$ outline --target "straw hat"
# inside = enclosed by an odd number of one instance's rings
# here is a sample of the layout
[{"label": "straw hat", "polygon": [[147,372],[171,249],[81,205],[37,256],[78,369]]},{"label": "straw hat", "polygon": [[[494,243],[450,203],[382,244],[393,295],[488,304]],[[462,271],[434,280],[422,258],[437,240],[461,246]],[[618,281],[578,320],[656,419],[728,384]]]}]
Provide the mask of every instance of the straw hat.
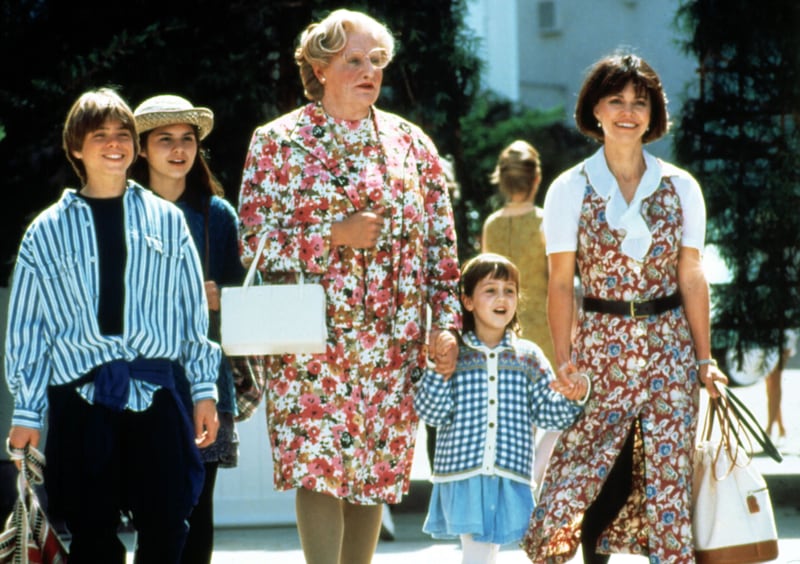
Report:
[{"label": "straw hat", "polygon": [[197,126],[200,140],[204,139],[213,129],[214,116],[210,109],[202,107],[194,107],[187,99],[174,95],[159,95],[148,99],[141,103],[134,111],[137,130],[140,134],[162,126],[183,123],[187,123]]}]

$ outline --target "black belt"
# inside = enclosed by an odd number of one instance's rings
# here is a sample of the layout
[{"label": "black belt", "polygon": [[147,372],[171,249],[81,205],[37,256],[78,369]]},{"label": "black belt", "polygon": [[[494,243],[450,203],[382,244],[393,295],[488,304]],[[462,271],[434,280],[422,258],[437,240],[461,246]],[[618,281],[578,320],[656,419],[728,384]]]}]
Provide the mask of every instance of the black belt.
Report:
[{"label": "black belt", "polygon": [[583,297],[583,310],[588,311],[632,317],[645,317],[662,313],[678,307],[682,304],[682,301],[679,292],[668,296],[642,301],[620,301],[606,300],[589,297]]}]

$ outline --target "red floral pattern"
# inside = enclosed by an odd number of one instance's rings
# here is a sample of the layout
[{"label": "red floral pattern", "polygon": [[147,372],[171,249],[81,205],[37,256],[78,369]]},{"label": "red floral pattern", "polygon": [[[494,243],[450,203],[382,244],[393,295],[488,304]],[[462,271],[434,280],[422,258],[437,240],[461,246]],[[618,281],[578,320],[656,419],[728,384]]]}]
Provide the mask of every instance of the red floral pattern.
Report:
[{"label": "red floral pattern", "polygon": [[[575,365],[592,377],[593,391],[582,418],[563,434],[554,451],[528,533],[521,544],[533,562],[567,563],[575,554],[580,542],[580,523],[587,506],[594,500],[635,421],[642,433],[635,443],[633,492],[617,518],[599,539],[600,552],[648,555],[651,564],[694,562],[691,516],[691,461],[695,440],[699,394],[693,344],[683,308],[656,316],[637,318],[581,312],[573,345]],[[623,233],[612,230],[605,220],[605,201],[587,184],[580,220],[577,259],[584,295],[614,300],[639,300],[668,295],[678,291],[677,266],[681,240],[682,218],[680,199],[668,178],[663,179],[660,187],[642,203],[642,213],[653,235],[652,245],[641,263],[619,252]]]},{"label": "red floral pattern", "polygon": [[[415,387],[411,377],[424,367],[427,305],[431,308],[434,327],[457,329],[460,325],[457,258],[452,212],[439,158],[432,143],[418,128],[393,115],[373,109],[372,119],[356,122],[331,120],[313,103],[255,130],[245,166],[240,200],[242,256],[246,264],[252,261],[260,236],[269,234],[258,268],[267,280],[278,280],[287,273],[303,270],[308,280],[322,283],[326,291],[329,342],[326,354],[266,357],[268,427],[273,450],[275,487],[280,490],[302,487],[359,503],[398,502],[408,488],[418,420],[411,399]],[[358,210],[384,208],[384,230],[375,248],[364,250],[330,246],[330,226]]]}]

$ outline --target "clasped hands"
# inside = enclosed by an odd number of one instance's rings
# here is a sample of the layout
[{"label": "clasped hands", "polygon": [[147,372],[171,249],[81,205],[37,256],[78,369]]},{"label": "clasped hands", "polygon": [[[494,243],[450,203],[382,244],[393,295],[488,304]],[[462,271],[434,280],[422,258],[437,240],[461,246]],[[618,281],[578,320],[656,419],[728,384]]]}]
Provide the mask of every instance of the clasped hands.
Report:
[{"label": "clasped hands", "polygon": [[590,391],[590,381],[587,375],[578,371],[574,364],[570,360],[559,366],[557,370],[557,378],[550,383],[550,388],[554,391],[563,395],[569,400],[582,402],[586,400]]},{"label": "clasped hands", "polygon": [[445,382],[451,377],[455,370],[458,357],[458,342],[456,336],[452,331],[446,330],[435,329],[430,332],[428,351],[428,357],[435,365],[435,371],[443,376]]}]

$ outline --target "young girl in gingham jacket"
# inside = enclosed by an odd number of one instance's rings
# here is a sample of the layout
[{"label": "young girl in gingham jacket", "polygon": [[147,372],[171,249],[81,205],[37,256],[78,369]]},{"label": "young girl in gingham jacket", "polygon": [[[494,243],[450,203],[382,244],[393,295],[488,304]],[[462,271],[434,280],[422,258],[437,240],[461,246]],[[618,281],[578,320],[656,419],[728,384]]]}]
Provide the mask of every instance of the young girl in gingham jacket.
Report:
[{"label": "young girl in gingham jacket", "polygon": [[455,372],[449,379],[429,368],[420,384],[415,400],[415,406],[421,419],[438,429],[432,475],[433,489],[423,530],[436,538],[461,537],[464,563],[494,563],[500,545],[520,540],[527,529],[534,504],[532,472],[535,445],[534,436],[535,428],[558,430],[565,428],[580,415],[590,392],[588,379],[579,375],[569,384],[560,384],[539,346],[517,336],[518,325],[517,314],[519,273],[515,265],[500,255],[484,253],[467,262],[462,272],[463,333]]}]

